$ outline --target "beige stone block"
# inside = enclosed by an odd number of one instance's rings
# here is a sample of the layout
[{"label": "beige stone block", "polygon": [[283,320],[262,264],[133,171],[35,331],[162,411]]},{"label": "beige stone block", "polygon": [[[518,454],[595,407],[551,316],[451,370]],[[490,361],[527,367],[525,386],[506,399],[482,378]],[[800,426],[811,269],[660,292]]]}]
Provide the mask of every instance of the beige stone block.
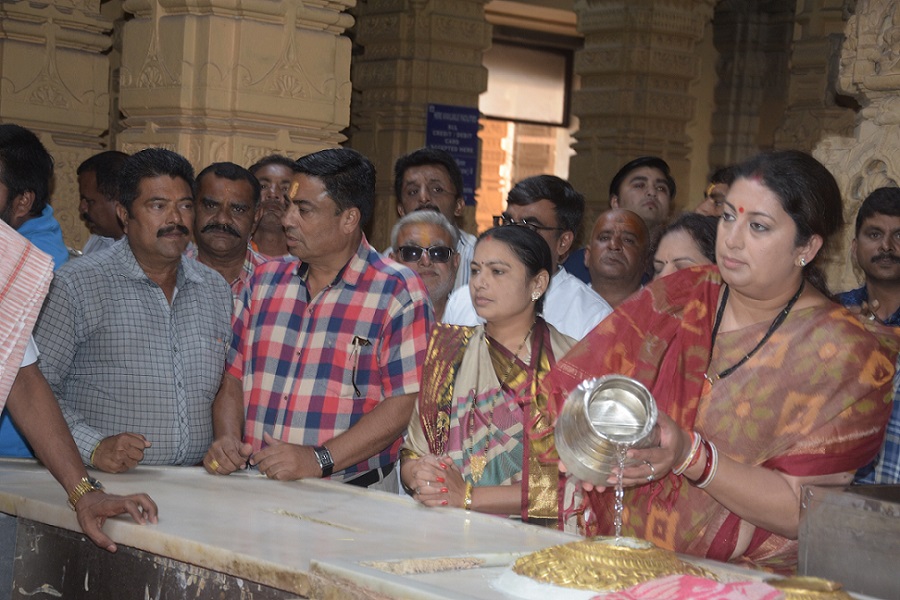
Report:
[{"label": "beige stone block", "polygon": [[186,155],[197,168],[221,159],[247,163],[274,151],[295,157],[343,142],[342,130],[349,126],[351,43],[339,34],[354,21],[341,11],[353,2],[330,3],[317,7],[295,0],[277,3],[212,2],[162,6],[154,2],[127,2],[138,14],[125,24],[120,103],[126,129],[119,135],[120,145],[128,150],[149,145],[167,145]]}]

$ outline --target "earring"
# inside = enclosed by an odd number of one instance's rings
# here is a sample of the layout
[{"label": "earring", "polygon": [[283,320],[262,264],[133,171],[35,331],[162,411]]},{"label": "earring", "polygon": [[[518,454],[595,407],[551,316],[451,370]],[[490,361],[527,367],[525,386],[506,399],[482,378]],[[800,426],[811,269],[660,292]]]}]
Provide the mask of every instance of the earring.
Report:
[{"label": "earring", "polygon": [[531,300],[532,302],[536,302],[540,297],[541,294],[537,291],[533,291],[531,295]]},{"label": "earring", "polygon": [[801,267],[805,267],[807,263],[806,259],[805,257],[801,257],[799,260],[799,266]]}]

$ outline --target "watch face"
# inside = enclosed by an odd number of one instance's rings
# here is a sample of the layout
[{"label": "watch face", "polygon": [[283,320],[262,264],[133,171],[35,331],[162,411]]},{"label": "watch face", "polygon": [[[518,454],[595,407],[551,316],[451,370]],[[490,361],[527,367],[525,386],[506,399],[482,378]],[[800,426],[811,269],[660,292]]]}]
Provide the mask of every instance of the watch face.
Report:
[{"label": "watch face", "polygon": [[103,486],[100,481],[92,477],[88,476],[88,481],[95,490],[102,490]]},{"label": "watch face", "polygon": [[328,467],[332,467],[334,463],[329,450],[326,447],[316,448],[316,454],[319,464],[323,469]]}]

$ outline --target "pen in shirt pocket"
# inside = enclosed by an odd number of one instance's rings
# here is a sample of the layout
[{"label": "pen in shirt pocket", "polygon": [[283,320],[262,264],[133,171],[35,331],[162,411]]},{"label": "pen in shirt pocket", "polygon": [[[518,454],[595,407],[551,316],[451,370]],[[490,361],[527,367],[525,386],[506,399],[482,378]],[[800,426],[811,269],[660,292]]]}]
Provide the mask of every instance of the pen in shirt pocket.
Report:
[{"label": "pen in shirt pocket", "polygon": [[351,360],[353,361],[352,376],[352,383],[355,395],[360,398],[361,392],[356,383],[356,375],[358,366],[360,349],[361,347],[370,346],[371,344],[370,340],[359,336],[354,336],[352,343],[353,348]]}]

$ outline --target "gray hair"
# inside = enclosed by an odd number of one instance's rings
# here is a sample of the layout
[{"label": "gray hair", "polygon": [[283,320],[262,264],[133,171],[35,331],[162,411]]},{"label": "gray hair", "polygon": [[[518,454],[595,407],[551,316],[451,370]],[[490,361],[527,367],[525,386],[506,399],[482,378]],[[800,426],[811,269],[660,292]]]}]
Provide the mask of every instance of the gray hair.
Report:
[{"label": "gray hair", "polygon": [[417,210],[406,215],[397,221],[391,231],[391,247],[395,252],[397,249],[398,239],[401,228],[407,225],[414,224],[428,224],[437,226],[443,229],[450,235],[451,241],[451,248],[456,251],[459,241],[459,233],[457,229],[444,215],[439,212],[431,210]]}]

